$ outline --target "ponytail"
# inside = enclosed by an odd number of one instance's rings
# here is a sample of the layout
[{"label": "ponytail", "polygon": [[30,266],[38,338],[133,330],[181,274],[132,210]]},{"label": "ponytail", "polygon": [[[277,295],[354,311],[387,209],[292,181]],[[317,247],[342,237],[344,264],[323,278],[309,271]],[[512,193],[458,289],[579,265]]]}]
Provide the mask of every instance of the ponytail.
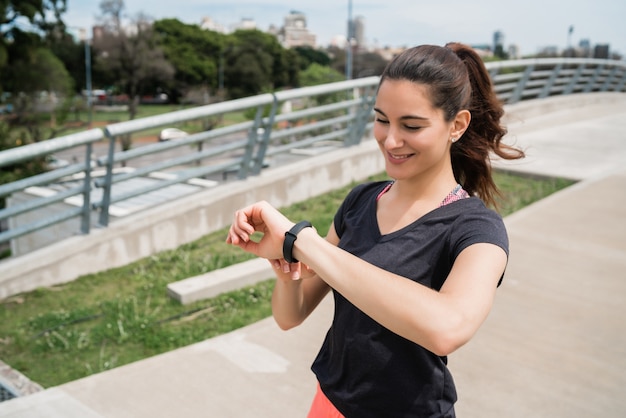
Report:
[{"label": "ponytail", "polygon": [[450,43],[445,46],[454,52],[465,65],[471,87],[471,97],[467,107],[472,117],[470,123],[461,140],[454,143],[451,148],[452,167],[456,178],[469,193],[477,195],[487,203],[493,206],[497,206],[495,198],[499,193],[492,176],[490,158],[491,151],[504,160],[517,159],[524,157],[523,151],[502,143],[502,139],[507,132],[506,128],[499,123],[505,112],[502,105],[495,93],[490,76],[482,60],[474,50],[467,46],[459,43]]}]

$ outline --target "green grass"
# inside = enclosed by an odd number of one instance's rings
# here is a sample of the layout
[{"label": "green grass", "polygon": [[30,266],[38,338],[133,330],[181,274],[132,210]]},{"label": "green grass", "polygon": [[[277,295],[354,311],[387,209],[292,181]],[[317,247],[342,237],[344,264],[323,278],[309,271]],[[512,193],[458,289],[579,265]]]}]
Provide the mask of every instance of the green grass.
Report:
[{"label": "green grass", "polygon": [[[45,387],[57,385],[200,341],[242,327],[271,315],[270,298],[273,287],[272,280],[188,305],[181,305],[166,296],[166,284],[252,258],[239,249],[225,244],[225,229],[174,250],[160,253],[123,267],[82,277],[70,283],[14,296],[0,302],[0,359]],[[499,211],[505,216],[572,183],[565,180],[532,178],[496,173],[496,181],[504,194]],[[350,188],[346,187],[282,210],[291,219],[309,218],[321,234],[325,234],[339,205]]]}]

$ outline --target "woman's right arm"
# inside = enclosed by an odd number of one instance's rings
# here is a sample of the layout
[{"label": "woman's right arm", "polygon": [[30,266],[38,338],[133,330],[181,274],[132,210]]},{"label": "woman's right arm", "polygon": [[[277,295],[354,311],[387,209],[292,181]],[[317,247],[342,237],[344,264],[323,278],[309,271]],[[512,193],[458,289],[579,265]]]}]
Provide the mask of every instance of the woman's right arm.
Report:
[{"label": "woman's right arm", "polygon": [[[318,305],[331,289],[318,275],[311,271],[309,275],[307,271],[301,273],[301,279],[293,280],[292,272],[284,272],[282,268],[286,263],[281,259],[280,267],[272,261],[277,278],[272,297],[272,310],[274,319],[281,329],[286,330],[300,325]],[[333,224],[329,229],[326,240],[336,246],[340,242]],[[297,267],[305,269],[303,265]],[[292,264],[291,267],[296,266]]]}]

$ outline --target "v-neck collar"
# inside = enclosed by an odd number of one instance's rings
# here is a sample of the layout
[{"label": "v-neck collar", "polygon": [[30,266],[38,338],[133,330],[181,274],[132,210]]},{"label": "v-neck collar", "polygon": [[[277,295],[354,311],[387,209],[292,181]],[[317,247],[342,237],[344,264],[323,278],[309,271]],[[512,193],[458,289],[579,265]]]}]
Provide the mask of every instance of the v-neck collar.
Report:
[{"label": "v-neck collar", "polygon": [[[368,204],[373,205],[373,210],[368,211],[371,215],[373,217],[372,222],[375,227],[376,234],[378,240],[387,240],[403,234],[438,213],[446,209],[450,206],[459,201],[458,199],[444,204],[450,195],[450,193],[446,198],[442,204],[421,216],[403,227],[385,234],[382,233],[378,220],[378,202],[381,196],[391,188],[394,182],[391,181],[382,185],[381,191],[376,194],[376,199],[370,199]],[[458,184],[451,193],[455,193],[462,190]],[[460,200],[466,200],[466,198],[461,198]]]}]

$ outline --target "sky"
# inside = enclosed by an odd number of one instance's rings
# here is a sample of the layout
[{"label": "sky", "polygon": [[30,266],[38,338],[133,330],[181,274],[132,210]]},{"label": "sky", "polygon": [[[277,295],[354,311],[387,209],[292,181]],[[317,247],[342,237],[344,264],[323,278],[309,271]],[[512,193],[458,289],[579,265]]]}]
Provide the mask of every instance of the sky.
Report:
[{"label": "sky", "polygon": [[[495,30],[504,33],[504,46],[517,45],[522,55],[533,54],[542,48],[555,46],[562,50],[570,44],[575,47],[584,38],[592,44],[609,44],[611,51],[626,56],[626,0],[534,0],[517,1],[503,0],[432,0],[428,3],[417,0],[352,0],[352,17],[362,16],[365,23],[365,35],[368,45],[399,47],[428,43],[442,45],[450,41],[458,41],[470,44],[492,44]],[[152,0],[125,0],[125,14],[131,19],[141,13],[154,19],[175,18],[187,24],[198,24],[205,15],[226,28],[246,18],[254,19],[259,30],[267,30],[270,25],[283,26],[285,17],[293,10],[306,14],[308,30],[317,35],[317,44],[326,47],[335,36],[346,34],[350,0],[232,0],[228,1],[192,0],[158,1]],[[90,27],[98,23],[100,0],[67,0],[68,11],[62,16],[67,25],[77,27]]]}]

